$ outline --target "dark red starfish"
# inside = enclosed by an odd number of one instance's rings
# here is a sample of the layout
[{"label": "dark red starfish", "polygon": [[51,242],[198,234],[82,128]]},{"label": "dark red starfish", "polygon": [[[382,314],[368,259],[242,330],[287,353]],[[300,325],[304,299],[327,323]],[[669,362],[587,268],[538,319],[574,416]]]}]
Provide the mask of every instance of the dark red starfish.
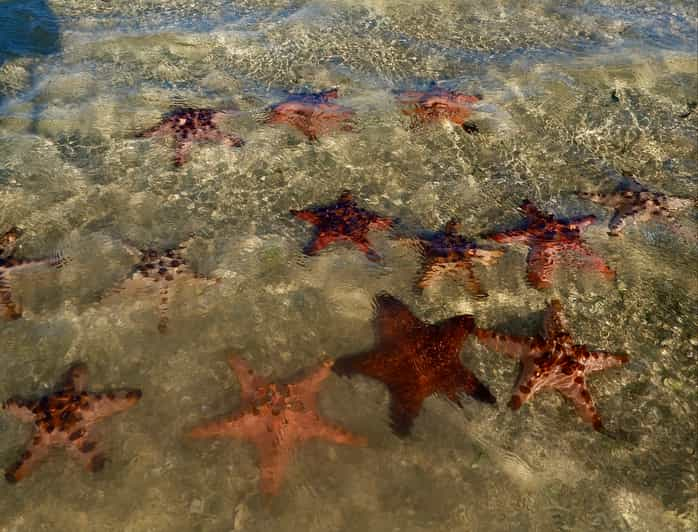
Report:
[{"label": "dark red starfish", "polygon": [[106,461],[92,432],[95,424],[105,418],[129,408],[137,403],[142,395],[140,390],[124,390],[116,392],[95,393],[86,391],[87,377],[87,368],[82,364],[76,364],[70,368],[65,377],[60,390],[37,400],[10,399],[4,403],[3,409],[22,421],[33,423],[35,428],[33,439],[19,461],[5,472],[5,478],[12,483],[16,482],[27,476],[38,463],[47,455],[50,448],[56,446],[66,447],[71,454],[82,462],[89,471],[97,471],[102,469]]},{"label": "dark red starfish", "polygon": [[211,109],[177,108],[165,115],[160,123],[155,127],[137,135],[141,138],[168,136],[173,136],[175,140],[175,157],[174,162],[176,166],[181,166],[187,161],[194,142],[205,141],[219,142],[229,147],[241,147],[244,143],[242,138],[234,134],[226,134],[218,129],[218,121],[231,112]]},{"label": "dark red starfish", "polygon": [[335,203],[330,205],[299,210],[291,210],[291,215],[315,225],[315,235],[302,251],[309,255],[313,255],[335,241],[350,241],[372,261],[379,261],[380,257],[371,247],[367,237],[370,230],[386,230],[392,227],[395,222],[392,218],[383,217],[373,212],[358,207],[350,191],[344,191]]},{"label": "dark red starfish", "polygon": [[473,373],[462,365],[459,355],[465,340],[474,327],[473,317],[469,315],[459,315],[434,324],[425,323],[415,317],[406,305],[388,294],[376,296],[374,324],[376,337],[376,346],[368,352],[339,358],[332,369],[340,375],[362,374],[385,383],[391,395],[390,413],[393,430],[400,436],[407,435],[420,411],[424,400],[432,394],[440,394],[462,407],[459,396],[463,392],[486,403],[495,403],[495,399],[485,385],[478,380]]},{"label": "dark red starfish", "polygon": [[584,345],[574,344],[559,300],[552,300],[546,312],[542,335],[534,337],[521,337],[511,336],[484,329],[476,329],[476,335],[479,341],[488,347],[521,361],[521,369],[509,405],[513,410],[517,410],[536,393],[544,389],[554,389],[573,402],[578,413],[585,422],[591,423],[596,430],[601,430],[603,426],[586,384],[586,379],[589,374],[609,368],[620,366],[628,361],[627,355],[610,354],[603,351],[591,351]]},{"label": "dark red starfish", "polygon": [[65,262],[64,258],[60,255],[51,258],[39,259],[19,259],[14,256],[17,240],[23,232],[15,226],[0,236],[0,316],[6,319],[14,320],[22,316],[22,306],[13,300],[10,282],[11,275],[44,266],[49,266],[60,268]]},{"label": "dark red starfish", "polygon": [[474,133],[478,131],[477,125],[467,121],[472,112],[472,104],[482,100],[481,95],[468,95],[439,87],[434,84],[428,91],[405,91],[397,94],[398,101],[405,106],[403,113],[412,117],[413,127],[430,122],[445,120],[462,127],[467,133]]},{"label": "dark red starfish", "polygon": [[494,234],[486,237],[500,243],[522,243],[530,247],[527,259],[527,274],[529,282],[536,288],[546,288],[551,285],[554,272],[560,261],[561,255],[565,252],[572,251],[582,258],[586,267],[599,272],[608,278],[612,278],[616,275],[612,269],[582,241],[581,231],[594,222],[597,217],[590,215],[569,219],[557,218],[553,215],[542,212],[532,203],[528,200],[524,200],[519,208],[526,217],[522,228]]},{"label": "dark red starfish", "polygon": [[338,98],[338,89],[334,88],[316,93],[301,93],[289,95],[287,99],[270,107],[266,123],[271,124],[285,123],[298,129],[310,140],[315,141],[320,136],[336,130],[348,131],[352,130],[351,120],[355,114],[352,109],[331,102]]},{"label": "dark red starfish", "polygon": [[261,473],[260,484],[262,492],[272,495],[278,493],[287,467],[297,446],[311,439],[321,439],[339,444],[365,446],[367,439],[352,434],[340,427],[323,419],[317,411],[317,396],[321,384],[330,373],[331,362],[327,361],[307,377],[289,384],[275,384],[257,376],[244,360],[234,356],[229,358],[229,364],[237,376],[241,387],[241,407],[236,413],[226,418],[203,425],[192,430],[190,435],[197,438],[224,437],[243,439],[252,442],[257,448]]}]

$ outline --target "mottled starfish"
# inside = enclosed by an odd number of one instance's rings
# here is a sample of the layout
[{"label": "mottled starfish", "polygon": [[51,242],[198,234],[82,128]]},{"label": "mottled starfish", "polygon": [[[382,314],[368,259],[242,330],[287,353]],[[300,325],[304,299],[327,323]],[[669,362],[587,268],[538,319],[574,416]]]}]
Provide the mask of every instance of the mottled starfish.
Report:
[{"label": "mottled starfish", "polygon": [[482,100],[482,95],[467,95],[460,92],[446,89],[433,84],[428,91],[406,91],[398,93],[397,98],[399,102],[405,106],[403,113],[412,117],[412,128],[430,122],[445,120],[463,128],[467,133],[475,133],[479,131],[477,125],[467,120],[472,112],[472,104]]},{"label": "mottled starfish", "polygon": [[595,430],[602,430],[603,426],[586,384],[586,379],[589,374],[609,368],[620,366],[628,361],[628,356],[621,354],[611,354],[604,351],[591,351],[584,345],[574,344],[572,337],[568,331],[569,327],[559,300],[552,300],[546,310],[542,335],[531,337],[516,337],[478,328],[475,333],[479,341],[488,347],[521,361],[521,369],[509,405],[513,410],[517,410],[537,392],[546,389],[554,389],[573,402],[577,412],[584,421],[592,424]]},{"label": "mottled starfish", "polygon": [[311,141],[316,141],[318,137],[336,130],[348,131],[352,130],[351,120],[355,114],[352,109],[333,103],[338,97],[338,89],[334,88],[323,91],[312,93],[300,93],[288,95],[287,99],[270,107],[265,123],[272,124],[285,123],[299,130]]},{"label": "mottled starfish", "polygon": [[173,136],[175,140],[175,155],[174,164],[181,167],[188,159],[194,142],[205,141],[219,142],[230,147],[241,147],[244,143],[243,139],[237,135],[224,133],[218,127],[219,120],[230,114],[230,111],[221,111],[213,109],[178,108],[166,114],[158,125],[136,136],[142,138],[169,136]]},{"label": "mottled starfish", "polygon": [[209,278],[193,271],[183,253],[188,249],[188,241],[175,248],[167,249],[163,252],[153,249],[140,250],[129,245],[125,246],[131,255],[139,257],[139,262],[134,266],[131,276],[111,292],[119,294],[125,292],[133,294],[141,291],[158,289],[159,297],[158,311],[159,315],[158,330],[162,333],[167,332],[169,317],[169,299],[176,282],[181,281],[188,283],[200,283],[207,287],[217,283],[221,280],[217,278]]},{"label": "mottled starfish", "polygon": [[669,196],[665,194],[651,191],[632,177],[626,177],[627,181],[620,182],[615,190],[609,193],[577,191],[578,196],[614,209],[614,213],[609,222],[609,228],[608,235],[619,237],[629,217],[641,221],[663,218],[670,223],[675,223],[674,212],[689,207],[693,202],[688,199]]},{"label": "mottled starfish", "polygon": [[8,482],[15,483],[27,476],[40,461],[46,457],[50,448],[56,446],[66,447],[71,454],[82,462],[87,469],[94,472],[101,470],[104,466],[106,461],[93,434],[93,426],[102,419],[125,410],[136,404],[142,395],[140,390],[126,390],[97,393],[86,391],[87,379],[87,370],[85,365],[77,364],[72,366],[65,376],[60,390],[37,400],[10,399],[4,403],[3,409],[22,421],[34,423],[35,432],[31,442],[19,461],[4,472]]},{"label": "mottled starfish", "polygon": [[386,230],[394,226],[395,220],[358,207],[350,191],[343,191],[336,203],[330,205],[290,211],[293,216],[315,225],[315,234],[303,250],[306,255],[313,255],[335,241],[350,241],[372,261],[381,261],[380,255],[372,249],[367,237],[370,230]]},{"label": "mottled starfish", "polygon": [[271,383],[256,374],[243,359],[233,356],[228,360],[241,385],[241,405],[239,410],[230,416],[193,429],[190,435],[196,438],[222,437],[242,439],[253,443],[257,448],[261,473],[260,488],[263,493],[273,495],[279,491],[288,465],[296,447],[310,439],[323,439],[333,443],[360,446],[366,445],[367,441],[322,418],[317,409],[317,396],[321,383],[328,377],[332,363],[328,360],[307,377],[288,384]]},{"label": "mottled starfish", "polygon": [[443,231],[419,234],[417,241],[424,258],[423,274],[418,282],[418,288],[424,288],[430,285],[435,279],[448,274],[459,273],[466,274],[466,287],[478,297],[482,298],[487,296],[473,270],[473,263],[477,262],[486,265],[493,265],[504,252],[500,250],[483,249],[458,233],[462,228],[461,221],[452,218],[446,225]]},{"label": "mottled starfish", "polygon": [[13,320],[22,317],[22,309],[20,304],[16,303],[13,299],[10,283],[10,278],[12,274],[17,273],[44,266],[50,266],[58,268],[64,265],[65,261],[63,257],[59,255],[50,258],[36,259],[19,259],[14,256],[16,248],[16,242],[22,233],[17,227],[13,227],[0,237],[0,314],[3,318]]},{"label": "mottled starfish", "polygon": [[415,419],[421,411],[423,401],[433,394],[440,394],[462,408],[459,395],[464,393],[484,402],[495,403],[495,399],[486,386],[479,381],[471,371],[463,366],[459,355],[466,337],[474,328],[473,316],[460,315],[432,324],[423,322],[413,315],[407,306],[390,294],[381,294],[376,297],[374,324],[376,339],[375,347],[368,352],[342,357],[335,361],[333,369],[337,374],[349,376],[358,372],[386,384],[391,397],[390,412],[392,429],[399,437],[408,435]]},{"label": "mottled starfish", "polygon": [[597,217],[590,215],[569,219],[557,218],[551,214],[541,212],[530,200],[524,200],[519,208],[526,217],[522,228],[494,234],[486,237],[500,243],[522,243],[530,247],[527,259],[527,278],[534,288],[546,288],[551,286],[554,272],[558,265],[562,254],[571,251],[584,260],[585,267],[599,272],[608,278],[613,278],[615,273],[602,258],[595,254],[582,240],[580,232],[595,221]]}]

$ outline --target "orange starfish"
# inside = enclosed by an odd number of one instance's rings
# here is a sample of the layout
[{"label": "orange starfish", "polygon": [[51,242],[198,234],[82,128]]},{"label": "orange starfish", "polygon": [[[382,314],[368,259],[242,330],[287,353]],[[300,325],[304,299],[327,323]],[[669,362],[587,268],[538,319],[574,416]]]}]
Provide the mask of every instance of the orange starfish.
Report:
[{"label": "orange starfish", "polygon": [[462,127],[467,133],[475,133],[479,130],[476,124],[467,121],[472,112],[472,104],[482,100],[482,95],[468,95],[455,91],[444,89],[433,84],[428,91],[405,91],[397,94],[398,101],[405,106],[403,113],[412,117],[414,127],[429,122],[445,120]]},{"label": "orange starfish", "polygon": [[35,429],[35,434],[28,448],[17,463],[5,471],[5,477],[9,482],[14,483],[27,476],[40,461],[47,456],[49,449],[54,446],[64,446],[91,471],[99,471],[104,467],[106,460],[92,434],[93,425],[105,418],[129,408],[137,403],[142,395],[140,390],[126,390],[115,392],[94,393],[86,391],[87,377],[87,368],[82,364],[75,364],[67,372],[60,390],[37,400],[10,399],[4,403],[3,409],[24,422],[33,422]]},{"label": "orange starfish", "polygon": [[602,430],[603,426],[586,384],[586,377],[591,373],[625,364],[628,360],[627,355],[610,354],[603,351],[591,351],[584,345],[574,344],[559,300],[552,300],[546,312],[542,335],[534,337],[521,337],[511,336],[484,329],[476,329],[476,335],[479,341],[488,347],[521,361],[521,370],[509,405],[513,410],[517,410],[538,391],[545,389],[554,389],[573,402],[577,412],[584,421],[591,423],[596,430]]},{"label": "orange starfish", "polygon": [[461,407],[459,394],[465,393],[481,401],[495,404],[495,399],[485,385],[478,380],[473,373],[462,365],[459,355],[465,340],[474,327],[473,317],[469,315],[459,315],[434,324],[425,323],[414,316],[407,306],[389,294],[381,294],[376,297],[374,322],[376,338],[376,346],[368,352],[339,358],[335,363],[334,371],[342,376],[360,373],[385,383],[391,395],[391,418],[393,430],[400,436],[407,436],[420,411],[424,400],[432,394],[441,394]]},{"label": "orange starfish", "polygon": [[295,447],[310,439],[317,438],[340,444],[363,446],[367,443],[365,438],[355,435],[323,419],[317,411],[317,395],[321,384],[330,373],[331,362],[327,361],[307,377],[289,384],[271,383],[255,374],[244,360],[234,356],[229,358],[229,364],[237,376],[241,387],[241,407],[238,412],[229,417],[194,428],[190,434],[196,438],[223,437],[243,439],[254,443],[258,451],[261,473],[260,484],[261,492],[272,495],[278,493],[286,470]]}]

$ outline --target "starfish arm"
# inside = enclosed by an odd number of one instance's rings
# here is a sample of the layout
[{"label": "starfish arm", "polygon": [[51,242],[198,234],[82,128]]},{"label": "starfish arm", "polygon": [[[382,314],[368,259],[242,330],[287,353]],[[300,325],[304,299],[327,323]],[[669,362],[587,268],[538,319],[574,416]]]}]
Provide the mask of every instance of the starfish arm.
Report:
[{"label": "starfish arm", "polygon": [[520,359],[524,356],[534,351],[535,347],[536,339],[528,337],[520,337],[497,333],[496,331],[477,328],[475,334],[479,342],[490,349],[506,355],[514,359]]},{"label": "starfish arm", "polygon": [[88,378],[88,374],[87,365],[80,363],[76,363],[71,366],[63,377],[61,388],[65,391],[71,391],[79,394],[86,389]]},{"label": "starfish arm", "polygon": [[289,389],[293,392],[301,393],[301,390],[305,398],[314,400],[324,380],[330,375],[333,364],[333,361],[329,360],[324,360],[320,365],[320,366],[301,380],[295,383],[289,384]]},{"label": "starfish arm", "polygon": [[155,288],[156,285],[153,278],[146,277],[139,272],[136,272],[130,277],[126,279],[119,285],[113,288],[100,297],[100,301],[105,302],[117,295],[139,296],[143,293],[151,291]]},{"label": "starfish arm", "polygon": [[626,225],[627,219],[631,214],[619,210],[615,210],[614,213],[609,222],[609,226],[608,234],[612,236],[618,236]]},{"label": "starfish arm", "polygon": [[598,431],[603,430],[603,425],[593,400],[586,387],[586,383],[583,379],[581,383],[576,383],[572,386],[557,388],[560,393],[572,401],[575,407],[577,414],[586,422],[592,424],[593,428]]},{"label": "starfish arm", "polygon": [[379,341],[394,341],[402,339],[406,331],[422,329],[423,325],[412,313],[406,305],[396,298],[386,293],[380,293],[374,300],[374,325],[375,333]]},{"label": "starfish arm", "polygon": [[13,298],[10,284],[8,279],[0,273],[0,314],[4,319],[11,320],[19,319],[22,315],[22,309],[21,305],[13,301]]},{"label": "starfish arm", "polygon": [[10,398],[2,405],[2,409],[21,421],[27,423],[33,422],[35,419],[35,415],[32,410],[36,404],[34,401],[27,401],[17,398]]},{"label": "starfish arm", "polygon": [[556,267],[557,251],[554,247],[539,245],[534,245],[531,248],[527,257],[527,278],[530,284],[535,288],[541,289],[550,287]]},{"label": "starfish arm", "polygon": [[308,430],[305,433],[307,438],[312,438],[323,439],[338,444],[357,446],[366,446],[368,442],[365,437],[356,435],[348,431],[337,425],[328,422],[319,417],[314,423],[308,426]]},{"label": "starfish arm", "polygon": [[258,425],[254,423],[250,423],[251,412],[242,412],[225,418],[212,421],[196,427],[191,430],[189,434],[191,437],[199,439],[208,438],[218,438],[223,437],[227,438],[250,439],[258,432]]},{"label": "starfish arm", "polygon": [[423,289],[431,285],[434,281],[448,273],[450,273],[454,268],[451,263],[447,263],[436,261],[430,261],[424,268],[421,276],[416,283],[417,287]]},{"label": "starfish arm", "polygon": [[370,243],[367,239],[364,238],[360,239],[352,239],[352,243],[356,246],[355,247],[365,254],[368,259],[373,262],[378,262],[381,260],[381,256],[371,247]]},{"label": "starfish arm", "polygon": [[525,230],[510,230],[506,231],[497,233],[487,236],[487,238],[496,242],[506,244],[520,242],[526,242],[530,239],[530,234]]},{"label": "starfish arm", "polygon": [[369,226],[371,230],[387,230],[393,227],[394,223],[395,223],[393,219],[388,217],[382,217],[377,215],[370,221]]},{"label": "starfish arm", "polygon": [[608,266],[604,259],[599,256],[585,245],[581,245],[575,248],[578,253],[584,258],[584,266],[588,269],[599,272],[607,278],[612,280],[615,276],[615,271]]},{"label": "starfish arm", "polygon": [[383,380],[393,372],[391,361],[393,360],[389,353],[378,350],[374,351],[344,356],[335,360],[332,369],[337,374],[341,376],[350,376],[357,373],[360,373],[377,380]]},{"label": "starfish arm", "polygon": [[312,224],[316,225],[320,223],[320,218],[316,213],[309,209],[297,210],[291,209],[290,213],[297,218],[305,221]]},{"label": "starfish arm", "polygon": [[169,283],[165,280],[161,280],[158,284],[159,289],[158,312],[159,317],[158,324],[158,329],[160,333],[164,333],[167,331],[169,318]]},{"label": "starfish arm", "polygon": [[487,292],[483,289],[479,280],[475,274],[472,267],[472,263],[463,263],[461,267],[465,272],[466,276],[466,280],[465,283],[468,290],[477,298],[485,298],[488,296]]},{"label": "starfish arm", "polygon": [[626,354],[614,354],[603,351],[591,351],[588,358],[585,361],[585,374],[600,371],[609,368],[619,367],[628,362],[629,358]]},{"label": "starfish arm", "polygon": [[240,136],[233,134],[226,134],[217,129],[210,129],[207,131],[202,133],[199,138],[203,140],[215,142],[219,142],[229,147],[240,147],[244,145],[244,141]]},{"label": "starfish arm", "polygon": [[124,411],[138,403],[143,394],[140,390],[132,389],[130,390],[121,390],[113,392],[95,393],[89,393],[87,399],[89,405],[89,409],[82,409],[81,413],[86,422],[90,424],[110,416]]},{"label": "starfish arm", "polygon": [[100,450],[98,442],[92,438],[88,431],[84,430],[78,430],[69,436],[70,445],[68,447],[70,454],[80,462],[81,462],[86,469],[91,472],[97,472],[103,469],[106,463],[106,459],[104,455]]},{"label": "starfish arm", "polygon": [[666,205],[669,210],[673,211],[677,211],[681,210],[686,209],[691,206],[698,207],[698,200],[693,199],[683,198],[672,196],[668,196],[666,200]]},{"label": "starfish arm", "polygon": [[477,249],[476,247],[472,256],[472,260],[484,265],[489,266],[495,264],[500,258],[504,254],[503,250],[484,249],[478,247]]},{"label": "starfish arm", "polygon": [[420,413],[424,398],[418,390],[402,390],[395,388],[391,388],[390,391],[391,396],[390,401],[390,413],[391,427],[395,434],[401,437],[409,435],[415,419]]},{"label": "starfish arm", "polygon": [[508,403],[509,408],[516,411],[520,409],[523,404],[530,399],[535,392],[534,387],[535,383],[534,379],[535,375],[535,368],[533,363],[526,359],[522,359],[522,363],[516,383],[512,391],[512,395]]},{"label": "starfish arm", "polygon": [[576,191],[576,194],[581,198],[589,200],[593,202],[601,205],[613,207],[616,203],[616,199],[614,195],[610,194],[606,194],[594,192]]},{"label": "starfish arm", "polygon": [[550,301],[544,315],[543,328],[546,338],[553,338],[561,334],[567,333],[569,326],[560,301],[556,299]]},{"label": "starfish arm", "polygon": [[228,358],[229,365],[235,374],[239,382],[241,389],[241,400],[244,405],[253,400],[257,389],[268,384],[267,380],[257,376],[247,362],[240,357],[233,355]]},{"label": "starfish arm", "polygon": [[280,490],[285,474],[285,472],[291,460],[293,453],[292,444],[283,443],[281,440],[270,444],[257,444],[258,451],[260,472],[260,490],[267,495],[276,495]]},{"label": "starfish arm", "polygon": [[576,217],[570,220],[570,223],[576,225],[579,229],[583,229],[596,222],[597,218],[595,215],[584,215],[586,216]]},{"label": "starfish arm", "polygon": [[338,239],[332,235],[316,233],[306,245],[303,249],[303,253],[310,256],[314,255]]},{"label": "starfish arm", "polygon": [[173,129],[170,121],[166,120],[157,125],[153,127],[143,131],[136,134],[136,138],[146,138],[159,137],[164,136],[172,132]]},{"label": "starfish arm", "polygon": [[178,139],[176,143],[175,149],[175,153],[174,162],[175,166],[181,166],[185,164],[188,160],[190,155],[193,144],[192,140],[182,140]]},{"label": "starfish arm", "polygon": [[57,253],[53,256],[48,258],[34,259],[13,259],[5,261],[4,270],[7,275],[23,271],[33,270],[45,266],[60,268],[66,261],[61,253]]},{"label": "starfish arm", "polygon": [[5,470],[5,479],[11,483],[15,483],[21,480],[30,474],[33,469],[47,456],[49,445],[41,436],[36,436],[28,448],[16,463]]}]

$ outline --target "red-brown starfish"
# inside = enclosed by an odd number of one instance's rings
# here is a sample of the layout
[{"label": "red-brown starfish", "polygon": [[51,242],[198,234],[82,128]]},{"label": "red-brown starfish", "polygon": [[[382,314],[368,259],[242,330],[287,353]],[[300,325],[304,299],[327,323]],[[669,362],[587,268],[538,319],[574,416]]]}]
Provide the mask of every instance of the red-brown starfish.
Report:
[{"label": "red-brown starfish", "polygon": [[230,112],[211,109],[178,108],[165,115],[160,123],[151,129],[136,135],[141,138],[168,136],[174,136],[175,142],[175,157],[174,162],[176,166],[181,166],[187,161],[194,142],[203,141],[219,142],[229,147],[241,147],[244,143],[242,138],[234,134],[226,134],[218,129],[218,122]]},{"label": "red-brown starfish", "polygon": [[472,112],[472,104],[482,100],[481,95],[468,95],[439,87],[434,84],[428,91],[405,91],[397,94],[398,101],[405,106],[403,113],[412,117],[412,127],[431,122],[445,120],[463,128],[467,133],[474,133],[478,131],[477,125],[467,121]]},{"label": "red-brown starfish", "polygon": [[22,272],[42,266],[51,266],[60,268],[65,262],[62,256],[58,255],[52,258],[40,259],[20,259],[15,257],[16,242],[22,233],[17,227],[13,227],[0,237],[0,316],[6,319],[14,320],[22,316],[22,306],[13,300],[10,282],[10,278],[12,274]]},{"label": "red-brown starfish", "polygon": [[192,430],[190,435],[196,438],[223,437],[242,439],[252,442],[257,448],[261,473],[260,486],[262,492],[271,495],[278,493],[287,467],[297,446],[308,440],[317,438],[339,444],[363,446],[367,443],[365,438],[354,435],[322,418],[317,411],[317,396],[321,384],[330,373],[331,362],[327,361],[307,377],[289,384],[271,383],[255,374],[244,360],[234,356],[229,359],[230,366],[238,378],[241,388],[241,407],[236,413],[226,418],[203,425]]},{"label": "red-brown starfish", "polygon": [[16,482],[27,476],[38,463],[47,455],[50,448],[54,446],[65,446],[71,454],[82,462],[87,469],[94,472],[101,470],[104,466],[106,459],[100,450],[92,432],[93,425],[105,418],[129,408],[137,403],[142,395],[140,390],[125,390],[114,392],[95,393],[86,391],[87,377],[87,368],[82,364],[76,364],[70,368],[65,377],[60,390],[37,400],[10,399],[4,403],[3,409],[22,421],[34,423],[35,432],[31,442],[19,461],[5,472],[5,478],[12,483]]},{"label": "red-brown starfish", "polygon": [[331,102],[338,98],[338,89],[334,88],[316,93],[301,93],[289,95],[287,99],[270,107],[266,123],[271,124],[285,123],[298,129],[311,141],[317,140],[319,136],[329,133],[335,130],[352,131],[351,120],[355,112],[349,108]]},{"label": "red-brown starfish", "polygon": [[527,276],[530,283],[536,288],[546,288],[551,285],[554,272],[560,261],[560,255],[568,251],[573,251],[584,260],[584,265],[590,269],[600,272],[608,278],[613,278],[615,274],[601,257],[597,256],[581,239],[581,231],[596,220],[596,216],[590,215],[569,219],[557,218],[553,215],[542,212],[532,203],[528,200],[524,200],[519,208],[526,217],[522,228],[494,234],[486,237],[497,242],[507,244],[519,242],[531,247],[527,258]]},{"label": "red-brown starfish", "polygon": [[201,283],[208,287],[221,281],[216,278],[209,278],[193,271],[182,253],[188,248],[188,241],[176,248],[168,249],[162,252],[153,249],[139,250],[130,246],[126,246],[130,254],[139,257],[139,261],[134,267],[132,274],[119,287],[114,289],[113,293],[120,293],[125,292],[133,294],[145,290],[153,290],[157,287],[159,294],[159,302],[158,309],[159,315],[158,330],[162,333],[167,331],[169,318],[169,297],[177,281],[183,281],[189,283]]},{"label": "red-brown starfish", "polygon": [[591,351],[584,345],[574,345],[559,300],[552,300],[546,312],[542,335],[534,337],[521,337],[511,336],[484,329],[476,329],[476,335],[479,341],[488,347],[521,361],[521,369],[509,405],[513,410],[517,410],[538,391],[545,389],[555,389],[574,403],[577,412],[584,421],[592,424],[595,430],[602,430],[603,425],[586,385],[586,379],[589,374],[608,368],[620,366],[628,361],[627,355],[612,354],[602,351]]},{"label": "red-brown starfish", "polygon": [[392,227],[395,221],[390,218],[381,216],[373,212],[358,207],[350,191],[343,191],[336,203],[325,206],[290,211],[293,216],[315,225],[315,235],[302,251],[309,255],[313,255],[335,241],[350,241],[372,261],[380,261],[380,256],[371,247],[367,237],[370,230],[386,230]]},{"label": "red-brown starfish", "polygon": [[333,370],[340,375],[362,374],[385,383],[391,395],[390,415],[393,431],[402,437],[408,434],[421,409],[423,401],[432,394],[440,394],[462,407],[459,396],[462,392],[487,403],[495,403],[495,399],[485,385],[478,380],[473,373],[462,365],[459,355],[465,339],[475,326],[471,315],[459,315],[434,324],[425,323],[414,316],[407,306],[389,294],[381,294],[376,297],[374,323],[376,338],[376,346],[368,352],[342,357],[335,361]]}]

